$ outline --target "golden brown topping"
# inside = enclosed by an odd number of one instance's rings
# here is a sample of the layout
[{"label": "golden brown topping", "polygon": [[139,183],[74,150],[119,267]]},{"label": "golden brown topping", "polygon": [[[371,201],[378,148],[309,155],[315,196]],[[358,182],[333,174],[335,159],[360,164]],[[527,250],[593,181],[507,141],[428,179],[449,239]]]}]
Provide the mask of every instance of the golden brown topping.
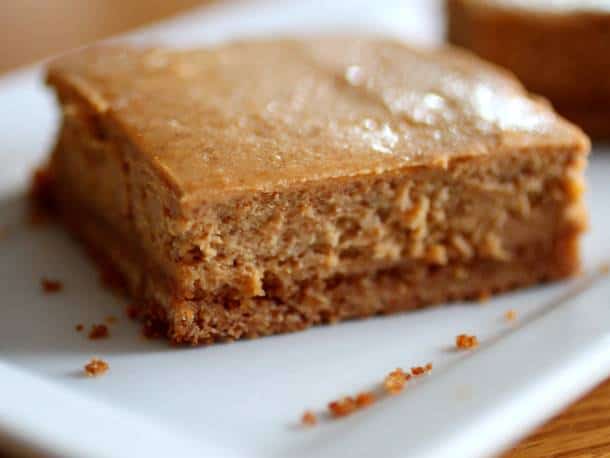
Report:
[{"label": "golden brown topping", "polygon": [[308,410],[304,412],[301,418],[301,422],[303,425],[311,427],[311,426],[315,426],[317,423],[317,416],[313,412]]},{"label": "golden brown topping", "polygon": [[401,368],[397,368],[386,376],[383,383],[385,390],[389,393],[394,395],[399,393],[403,390],[405,386],[407,381],[411,378],[410,374],[405,373]]},{"label": "golden brown topping", "polygon": [[[547,105],[531,98],[514,79],[467,54],[446,50],[431,52],[411,49],[397,42],[349,37],[303,41],[251,41],[211,49],[184,51],[109,47],[97,47],[61,58],[50,67],[48,80],[58,87],[73,90],[104,111],[112,112],[128,141],[136,143],[140,152],[187,200],[224,198],[227,192],[270,188],[279,183],[286,184],[344,176],[366,175],[372,171],[388,172],[406,166],[442,163],[457,157],[492,154],[499,150],[513,151],[525,145],[533,148],[549,144],[571,145],[585,141],[580,132],[557,117]],[[444,260],[438,249],[433,258]]]},{"label": "golden brown topping", "polygon": [[428,372],[432,371],[433,366],[432,363],[428,363],[425,365],[425,369],[427,373]]},{"label": "golden brown topping", "polygon": [[513,321],[516,320],[517,316],[517,312],[515,310],[509,309],[511,310],[506,311],[504,315],[505,319],[509,321]]},{"label": "golden brown topping", "polygon": [[47,278],[43,278],[41,281],[41,285],[44,292],[47,293],[55,293],[60,291],[63,289],[63,285],[60,281],[56,280],[52,280]]},{"label": "golden brown topping", "polygon": [[456,347],[459,349],[469,349],[476,348],[479,344],[477,337],[473,335],[461,334],[456,337]]},{"label": "golden brown topping", "polygon": [[84,328],[83,324],[78,324],[75,326],[75,330],[78,332],[81,332]]},{"label": "golden brown topping", "polygon": [[93,324],[89,333],[89,339],[93,339],[91,340],[106,338],[109,336],[109,332],[107,326],[103,324]]},{"label": "golden brown topping", "polygon": [[84,367],[85,374],[90,377],[94,377],[102,375],[108,371],[109,367],[108,363],[103,360],[96,358],[92,358]]},{"label": "golden brown topping", "polygon": [[358,407],[355,400],[350,396],[346,396],[336,401],[333,401],[328,404],[328,408],[332,416],[336,418],[346,416],[352,414]]}]

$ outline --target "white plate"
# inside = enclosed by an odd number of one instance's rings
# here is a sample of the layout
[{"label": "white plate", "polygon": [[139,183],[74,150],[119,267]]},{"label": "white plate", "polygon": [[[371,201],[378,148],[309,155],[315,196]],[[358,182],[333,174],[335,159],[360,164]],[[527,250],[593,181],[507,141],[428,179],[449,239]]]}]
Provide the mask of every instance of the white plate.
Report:
[{"label": "white plate", "polygon": [[[0,243],[2,307],[0,333],[0,446],[13,443],[62,456],[130,456],[321,457],[357,456],[474,457],[497,452],[610,374],[610,280],[598,273],[598,266],[610,258],[610,207],[610,151],[595,151],[589,171],[592,228],[584,243],[585,276],[572,281],[501,296],[484,305],[463,304],[315,329],[306,332],[204,348],[180,349],[140,338],[138,326],[123,316],[124,301],[101,289],[92,265],[73,242],[58,228],[32,229],[23,224],[27,176],[49,149],[57,120],[51,96],[43,89],[37,69],[0,79],[0,122],[3,138],[0,156],[0,222],[9,232]],[[438,41],[440,33],[438,6],[425,1],[341,2],[267,2],[222,4],[137,33],[137,39],[189,44],[245,35],[360,29],[391,33],[428,43]],[[411,384],[404,394],[379,402],[365,411],[340,421],[323,421],[316,428],[305,430],[298,426],[299,417],[306,408],[322,411],[329,400],[374,386],[390,369],[427,363],[434,362],[434,373]],[[91,341],[73,329],[75,324],[100,322],[109,314],[121,316],[107,340]],[[82,365],[94,355],[106,359],[112,367],[107,375],[94,380],[81,376]],[[483,343],[475,353],[460,353],[449,351],[456,334],[475,333]],[[43,295],[38,284],[43,275],[64,281],[66,290],[56,295]],[[519,321],[510,325],[502,316],[509,308],[518,311]]]}]

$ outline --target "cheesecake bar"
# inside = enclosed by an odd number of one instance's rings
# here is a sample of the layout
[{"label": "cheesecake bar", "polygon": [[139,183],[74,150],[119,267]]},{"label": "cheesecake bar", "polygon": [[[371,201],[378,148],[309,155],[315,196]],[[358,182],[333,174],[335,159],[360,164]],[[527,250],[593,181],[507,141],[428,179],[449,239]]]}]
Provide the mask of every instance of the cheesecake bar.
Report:
[{"label": "cheesecake bar", "polygon": [[559,112],[580,126],[594,138],[610,139],[610,47],[610,2],[597,0],[447,0],[448,20],[448,38],[451,43],[470,49],[481,56],[514,72],[528,89],[549,98]]},{"label": "cheesecake bar", "polygon": [[63,121],[48,167],[55,204],[67,227],[105,264],[119,273],[141,316],[176,343],[207,343],[300,330],[315,324],[400,311],[479,296],[573,275],[579,268],[578,240],[587,222],[582,200],[583,176],[589,145],[586,135],[554,113],[546,103],[527,94],[514,78],[469,54],[453,49],[422,51],[385,39],[322,38],[305,41],[284,40],[239,42],[211,49],[186,50],[96,47],[65,56],[50,65],[47,77],[62,107]]}]

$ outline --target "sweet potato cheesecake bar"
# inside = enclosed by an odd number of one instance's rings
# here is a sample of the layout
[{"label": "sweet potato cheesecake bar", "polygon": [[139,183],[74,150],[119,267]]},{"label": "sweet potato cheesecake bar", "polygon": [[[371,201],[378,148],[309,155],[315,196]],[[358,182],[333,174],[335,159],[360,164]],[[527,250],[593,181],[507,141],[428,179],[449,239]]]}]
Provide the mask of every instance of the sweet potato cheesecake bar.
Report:
[{"label": "sweet potato cheesecake bar", "polygon": [[57,207],[68,227],[100,257],[123,276],[126,287],[145,319],[156,323],[175,343],[207,343],[300,330],[311,325],[404,310],[487,294],[573,275],[579,268],[578,240],[586,221],[582,200],[583,172],[590,143],[580,130],[557,116],[545,103],[529,96],[515,79],[472,56],[456,50],[419,51],[384,39],[325,38],[307,41],[255,41],[230,44],[215,49],[179,50],[97,47],[63,57],[49,66],[48,81],[55,89],[63,110],[63,125],[48,167]]},{"label": "sweet potato cheesecake bar", "polygon": [[453,43],[468,48],[484,58],[513,71],[528,89],[549,98],[559,113],[581,126],[591,137],[610,140],[610,0],[446,0],[448,11],[448,38]]}]

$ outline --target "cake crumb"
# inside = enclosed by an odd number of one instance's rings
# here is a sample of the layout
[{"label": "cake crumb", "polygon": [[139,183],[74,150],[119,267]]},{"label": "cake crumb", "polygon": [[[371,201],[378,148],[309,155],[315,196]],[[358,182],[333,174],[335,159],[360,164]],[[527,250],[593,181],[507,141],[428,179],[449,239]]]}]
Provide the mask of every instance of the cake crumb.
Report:
[{"label": "cake crumb", "polygon": [[428,363],[424,366],[419,366],[411,367],[411,374],[414,376],[418,376],[423,375],[432,370],[432,363]]},{"label": "cake crumb", "polygon": [[376,399],[375,395],[371,392],[360,392],[356,397],[355,401],[358,408],[363,408],[373,404],[376,400]]},{"label": "cake crumb", "polygon": [[93,339],[91,340],[106,338],[109,336],[109,332],[107,326],[103,324],[93,324],[89,333],[89,339]]},{"label": "cake crumb", "polygon": [[413,376],[417,376],[422,375],[426,372],[424,367],[421,366],[411,367],[411,372]]},{"label": "cake crumb", "polygon": [[356,411],[367,407],[373,404],[376,400],[375,395],[370,391],[358,393],[355,398],[351,396],[345,396],[338,400],[330,402],[327,406],[332,417],[338,418],[350,415]]},{"label": "cake crumb", "polygon": [[506,311],[504,315],[505,319],[508,321],[512,321],[516,320],[517,316],[517,312],[515,310],[511,309],[507,311]]},{"label": "cake crumb", "polygon": [[[327,407],[331,418],[341,418],[352,414],[373,404],[377,401],[377,396],[383,396],[383,393],[376,393],[373,391],[363,391],[354,396],[344,396],[339,399],[329,402]],[[411,373],[405,372],[401,367],[396,369],[387,374],[383,381],[383,386],[387,394],[391,395],[395,395],[399,393],[405,388],[407,381],[412,378]],[[301,417],[301,423],[306,426],[314,426],[317,422],[317,418],[313,411],[306,410]],[[422,375],[432,370],[432,362],[425,365],[410,368],[413,375]]]},{"label": "cake crumb", "polygon": [[112,315],[109,315],[105,318],[105,322],[108,324],[114,324],[118,321],[117,317],[116,317]]},{"label": "cake crumb", "polygon": [[83,331],[84,327],[84,325],[79,323],[79,324],[76,325],[75,328],[76,331],[79,332]]},{"label": "cake crumb", "polygon": [[383,384],[384,387],[387,392],[393,395],[400,393],[404,388],[407,382],[411,377],[411,375],[404,372],[401,368],[397,368],[388,374],[385,378]]},{"label": "cake crumb", "polygon": [[41,284],[42,288],[45,293],[55,293],[60,292],[63,288],[63,283],[57,280],[53,280],[46,278],[42,278],[41,280]]},{"label": "cake crumb", "polygon": [[600,273],[605,274],[609,274],[610,272],[610,263],[605,263],[601,265],[599,271],[600,269]]},{"label": "cake crumb", "polygon": [[356,411],[358,407],[353,397],[349,396],[346,396],[336,401],[333,401],[328,404],[328,408],[331,414],[334,418],[343,417],[349,415]]},{"label": "cake crumb", "polygon": [[308,410],[303,413],[303,414],[301,418],[301,423],[305,426],[311,427],[316,425],[317,423],[317,416],[312,411]]},{"label": "cake crumb", "polygon": [[456,337],[455,344],[458,349],[470,349],[478,347],[479,343],[477,337],[473,335],[461,334]]},{"label": "cake crumb", "polygon": [[101,359],[96,358],[92,358],[84,367],[85,374],[90,377],[95,377],[100,376],[104,374],[108,371],[109,367],[108,363]]}]

